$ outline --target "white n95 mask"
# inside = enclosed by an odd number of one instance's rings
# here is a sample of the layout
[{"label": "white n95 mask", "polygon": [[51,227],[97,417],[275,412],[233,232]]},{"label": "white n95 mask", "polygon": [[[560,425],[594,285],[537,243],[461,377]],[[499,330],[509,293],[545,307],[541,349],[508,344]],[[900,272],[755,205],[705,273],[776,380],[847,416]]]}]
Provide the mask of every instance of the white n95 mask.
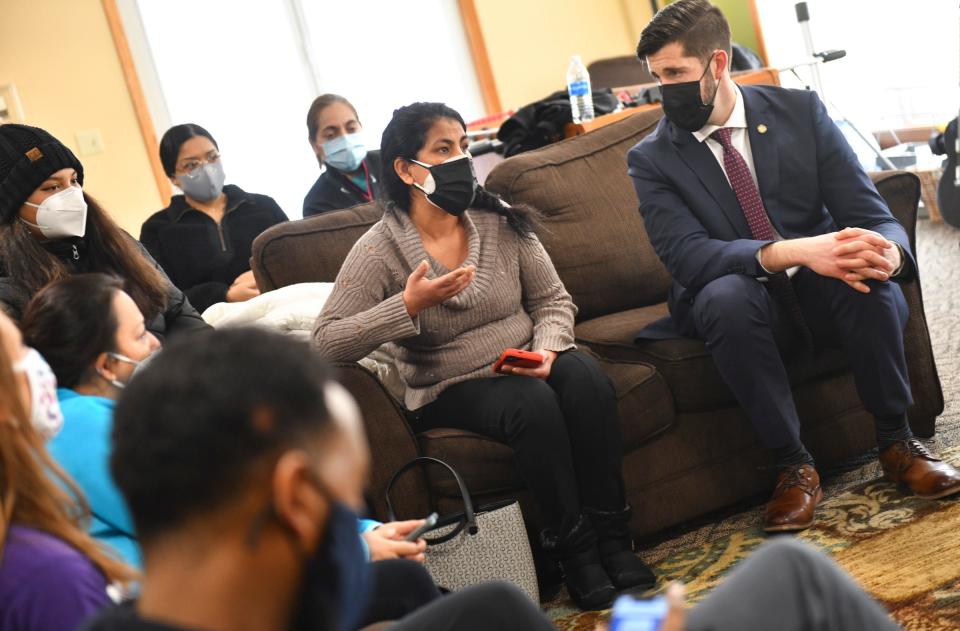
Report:
[{"label": "white n95 mask", "polygon": [[83,197],[83,193],[81,187],[71,186],[49,197],[39,204],[25,203],[38,209],[37,214],[36,225],[21,218],[22,222],[39,230],[47,239],[56,239],[72,237],[83,237],[85,232],[88,206]]}]

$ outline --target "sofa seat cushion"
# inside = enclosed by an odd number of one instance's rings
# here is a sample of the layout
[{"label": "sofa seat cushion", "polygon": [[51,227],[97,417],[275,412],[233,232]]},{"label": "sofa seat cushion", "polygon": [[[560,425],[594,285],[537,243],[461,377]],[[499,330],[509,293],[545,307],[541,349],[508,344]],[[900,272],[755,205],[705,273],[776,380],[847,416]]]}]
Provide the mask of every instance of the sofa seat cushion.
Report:
[{"label": "sofa seat cushion", "polygon": [[[707,411],[735,404],[733,394],[722,380],[702,340],[689,338],[635,341],[636,334],[646,325],[669,314],[665,303],[655,305],[628,310],[580,322],[575,329],[576,340],[602,356],[616,361],[638,361],[652,364],[663,377],[672,393],[674,404],[678,413]],[[847,363],[840,350],[830,350],[819,354],[811,360],[787,360],[787,367],[791,382],[795,385],[823,376],[835,374],[845,369]]]},{"label": "sofa seat cushion", "polygon": [[605,373],[612,380],[618,401],[624,452],[630,452],[670,427],[674,421],[674,409],[672,396],[665,378],[649,363],[630,360],[613,361],[607,358],[598,357]]},{"label": "sofa seat cushion", "polygon": [[[454,467],[463,478],[470,492],[480,494],[500,493],[521,488],[522,484],[512,450],[507,445],[469,431],[451,428],[437,428],[420,433],[417,437],[424,455],[440,459]],[[649,364],[631,361],[622,362],[599,358],[604,371],[613,383],[618,401],[624,450],[626,454],[668,428],[674,423],[672,396],[663,377]],[[429,467],[428,474],[431,488],[446,496],[456,495],[455,483],[437,467]]]},{"label": "sofa seat cushion", "polygon": [[[439,459],[451,465],[461,476],[471,494],[501,493],[521,489],[523,485],[513,452],[508,445],[470,431],[453,428],[435,428],[417,435],[422,455]],[[456,484],[442,467],[431,466],[426,469],[430,488],[444,496],[454,496],[458,494]]]}]

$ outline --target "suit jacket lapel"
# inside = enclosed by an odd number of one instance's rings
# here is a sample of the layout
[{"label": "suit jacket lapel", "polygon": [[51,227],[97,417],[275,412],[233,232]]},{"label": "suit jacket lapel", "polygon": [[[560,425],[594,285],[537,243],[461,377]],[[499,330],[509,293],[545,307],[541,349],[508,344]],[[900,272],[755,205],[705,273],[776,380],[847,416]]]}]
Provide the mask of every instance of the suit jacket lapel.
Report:
[{"label": "suit jacket lapel", "polygon": [[765,101],[757,95],[747,86],[741,86],[741,94],[743,95],[748,128],[748,132],[760,194],[771,220],[782,235],[782,227],[778,225],[778,220],[771,213],[766,201],[772,199],[779,186],[778,121],[773,120]]},{"label": "suit jacket lapel", "polygon": [[697,176],[714,199],[740,238],[752,238],[749,228],[740,205],[725,175],[716,158],[705,143],[698,142],[691,133],[679,129],[671,124],[672,138],[681,158]]}]

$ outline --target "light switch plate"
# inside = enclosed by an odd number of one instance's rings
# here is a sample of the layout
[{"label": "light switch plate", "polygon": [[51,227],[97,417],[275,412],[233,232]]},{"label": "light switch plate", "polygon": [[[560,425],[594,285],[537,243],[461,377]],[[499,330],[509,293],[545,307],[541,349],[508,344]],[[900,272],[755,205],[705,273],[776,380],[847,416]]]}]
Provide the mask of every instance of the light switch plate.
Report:
[{"label": "light switch plate", "polygon": [[82,130],[75,132],[80,154],[83,156],[88,156],[98,154],[104,152],[104,145],[101,133],[99,129],[91,129],[87,130]]},{"label": "light switch plate", "polygon": [[23,113],[19,98],[14,84],[5,84],[0,86],[0,124],[11,123],[24,123]]}]

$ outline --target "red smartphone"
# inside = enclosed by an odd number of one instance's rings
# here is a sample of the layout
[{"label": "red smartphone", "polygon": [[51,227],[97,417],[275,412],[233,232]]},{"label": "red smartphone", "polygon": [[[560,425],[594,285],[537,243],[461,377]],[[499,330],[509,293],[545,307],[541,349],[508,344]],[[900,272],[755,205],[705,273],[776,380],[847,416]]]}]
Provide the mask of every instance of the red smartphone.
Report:
[{"label": "red smartphone", "polygon": [[533,352],[516,349],[506,349],[501,355],[494,365],[492,370],[496,373],[500,373],[505,365],[514,366],[524,368],[535,368],[541,365],[545,359],[541,354]]}]

